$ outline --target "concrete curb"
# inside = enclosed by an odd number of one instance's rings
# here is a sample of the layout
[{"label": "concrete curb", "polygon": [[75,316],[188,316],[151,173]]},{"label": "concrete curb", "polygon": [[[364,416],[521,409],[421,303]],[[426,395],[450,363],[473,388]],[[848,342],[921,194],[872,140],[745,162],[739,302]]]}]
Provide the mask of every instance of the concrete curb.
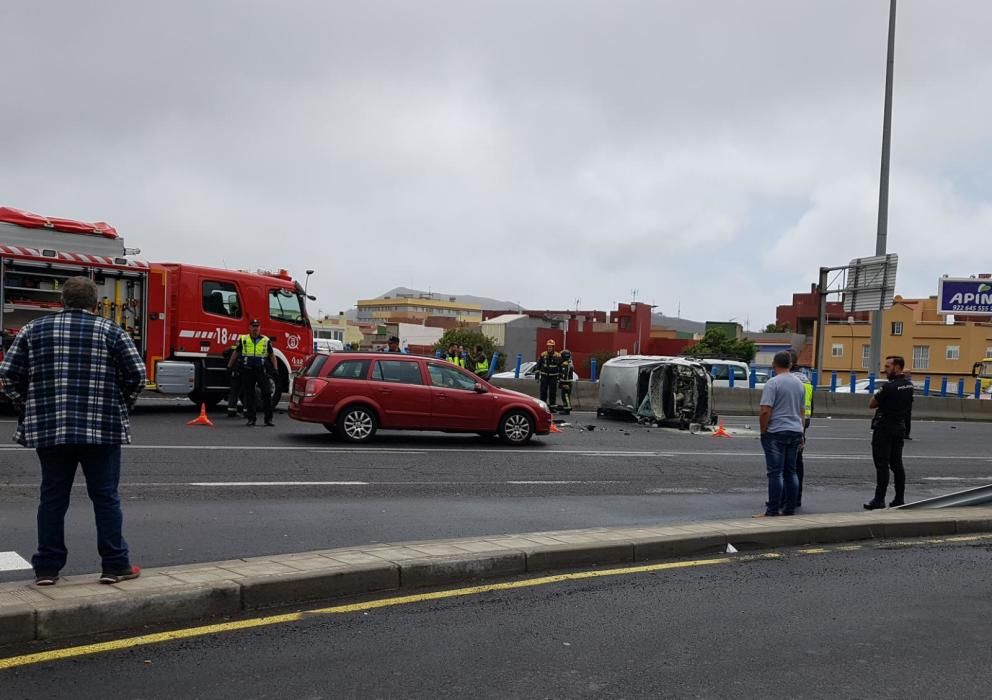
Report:
[{"label": "concrete curb", "polygon": [[875,539],[935,536],[992,532],[992,508],[982,508],[805,515],[783,518],[713,521],[673,525],[591,529],[378,545],[143,570],[142,578],[112,586],[96,584],[96,575],[67,577],[51,588],[37,588],[30,582],[0,584],[0,645],[138,629],[150,625],[182,625],[226,617],[270,607],[287,607],[368,594],[461,584],[562,569],[654,561],[724,551],[729,543],[741,551]]}]

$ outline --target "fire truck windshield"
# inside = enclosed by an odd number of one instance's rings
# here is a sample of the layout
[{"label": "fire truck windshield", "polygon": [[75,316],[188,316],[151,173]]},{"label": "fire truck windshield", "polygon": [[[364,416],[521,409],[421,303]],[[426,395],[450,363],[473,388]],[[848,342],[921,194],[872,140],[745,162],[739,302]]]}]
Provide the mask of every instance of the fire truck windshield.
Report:
[{"label": "fire truck windshield", "polygon": [[302,325],[305,321],[305,312],[301,297],[286,289],[272,289],[269,296],[269,309],[270,319]]}]

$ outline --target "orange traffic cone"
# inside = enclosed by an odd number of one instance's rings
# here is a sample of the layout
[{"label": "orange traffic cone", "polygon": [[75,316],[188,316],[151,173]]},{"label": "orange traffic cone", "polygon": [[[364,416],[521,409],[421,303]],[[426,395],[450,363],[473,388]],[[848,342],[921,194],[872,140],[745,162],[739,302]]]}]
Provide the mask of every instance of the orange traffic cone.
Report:
[{"label": "orange traffic cone", "polygon": [[550,425],[550,432],[553,433],[559,433],[563,432],[553,421]]},{"label": "orange traffic cone", "polygon": [[208,418],[206,404],[202,402],[200,415],[197,418],[187,422],[187,425],[191,426],[196,425],[202,425],[210,427],[214,427],[212,421]]},{"label": "orange traffic cone", "polygon": [[733,436],[725,430],[724,425],[722,419],[719,423],[717,430],[715,430],[711,436],[716,437],[730,438]]}]

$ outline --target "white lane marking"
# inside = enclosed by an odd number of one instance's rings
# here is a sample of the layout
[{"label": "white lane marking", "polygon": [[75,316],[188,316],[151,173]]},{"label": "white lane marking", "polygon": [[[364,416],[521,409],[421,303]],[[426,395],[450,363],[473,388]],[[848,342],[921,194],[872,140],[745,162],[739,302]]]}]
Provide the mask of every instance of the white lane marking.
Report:
[{"label": "white lane marking", "polygon": [[558,485],[581,484],[625,484],[630,482],[625,481],[579,480],[511,480],[504,483],[511,485]]},{"label": "white lane marking", "polygon": [[[735,457],[764,458],[764,452],[726,451],[632,451],[543,449],[487,448],[420,448],[412,451],[417,454],[460,453],[490,453],[523,457],[555,455],[613,457]],[[410,449],[375,447],[349,448],[321,448],[294,446],[206,445],[124,445],[129,450],[230,451],[243,452],[247,450],[283,452],[304,452],[334,454],[410,454]],[[987,453],[980,455],[903,455],[903,460],[940,460],[992,462],[992,458]],[[858,460],[871,459],[870,453],[824,454],[805,452],[803,458],[822,460]],[[0,446],[0,451],[21,451],[25,454],[35,451],[17,445]]]},{"label": "white lane marking", "polygon": [[191,482],[185,485],[201,487],[243,487],[266,486],[365,486],[370,485],[369,482],[359,481],[281,481],[277,482]]},{"label": "white lane marking", "polygon": [[0,552],[0,572],[5,571],[11,571],[31,569],[32,565],[26,560],[14,551]]},{"label": "white lane marking", "polygon": [[936,477],[923,477],[923,480],[938,481],[963,481],[986,482],[992,482],[992,476],[978,477],[966,477],[944,476],[938,476]]}]

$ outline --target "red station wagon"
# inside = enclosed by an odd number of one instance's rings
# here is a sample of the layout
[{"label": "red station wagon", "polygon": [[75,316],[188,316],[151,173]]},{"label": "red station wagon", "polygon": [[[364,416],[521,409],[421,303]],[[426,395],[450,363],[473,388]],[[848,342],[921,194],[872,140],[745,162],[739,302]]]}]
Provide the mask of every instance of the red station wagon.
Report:
[{"label": "red station wagon", "polygon": [[496,386],[446,361],[402,354],[338,352],[312,355],[294,381],[289,404],[289,416],[296,420],[320,423],[344,441],[359,443],[371,440],[379,428],[395,430],[431,430],[499,435],[504,442],[514,445],[524,444],[535,434],[548,434],[553,420],[548,406],[538,399]]}]

